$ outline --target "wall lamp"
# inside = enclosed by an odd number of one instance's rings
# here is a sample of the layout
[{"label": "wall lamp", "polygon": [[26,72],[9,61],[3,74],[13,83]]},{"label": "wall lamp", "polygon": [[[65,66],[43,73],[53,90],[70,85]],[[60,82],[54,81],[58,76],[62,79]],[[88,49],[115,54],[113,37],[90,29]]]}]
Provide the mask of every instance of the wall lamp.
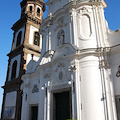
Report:
[{"label": "wall lamp", "polygon": [[27,93],[25,92],[22,91],[24,90],[20,90],[19,93],[23,96],[25,93],[25,100],[27,100]]},{"label": "wall lamp", "polygon": [[73,80],[69,80],[68,83],[70,85],[72,85],[72,93],[76,92],[75,91],[75,87],[73,86],[75,86],[75,82]]},{"label": "wall lamp", "polygon": [[23,92],[23,96],[25,93],[25,99],[27,102],[27,93]]},{"label": "wall lamp", "polygon": [[41,89],[44,90],[45,90],[45,94],[47,97],[47,85],[46,84],[42,86]]}]

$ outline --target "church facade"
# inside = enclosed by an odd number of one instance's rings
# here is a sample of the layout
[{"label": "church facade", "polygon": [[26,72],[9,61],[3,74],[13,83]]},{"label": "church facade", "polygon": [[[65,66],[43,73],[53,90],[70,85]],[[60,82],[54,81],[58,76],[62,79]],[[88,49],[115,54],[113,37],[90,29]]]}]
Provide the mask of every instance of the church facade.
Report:
[{"label": "church facade", "polygon": [[[40,47],[42,45],[39,59],[36,62],[35,58],[35,54],[33,53],[30,61],[27,65],[27,68],[25,74],[21,76],[22,81],[20,85],[20,93],[22,94],[21,107],[21,120],[84,120],[120,120],[120,62],[119,64],[120,54],[119,50],[120,48],[120,30],[112,31],[109,28],[105,19],[104,12],[104,8],[108,6],[104,0],[50,0],[46,3],[48,6],[48,16],[40,23],[40,27],[39,31],[41,36],[41,40]],[[44,5],[41,1],[42,7],[42,11],[44,11]],[[8,96],[16,94],[12,93]],[[3,113],[3,120],[4,120],[4,112]],[[31,9],[29,6],[29,10]],[[4,110],[4,103],[3,110]]]}]

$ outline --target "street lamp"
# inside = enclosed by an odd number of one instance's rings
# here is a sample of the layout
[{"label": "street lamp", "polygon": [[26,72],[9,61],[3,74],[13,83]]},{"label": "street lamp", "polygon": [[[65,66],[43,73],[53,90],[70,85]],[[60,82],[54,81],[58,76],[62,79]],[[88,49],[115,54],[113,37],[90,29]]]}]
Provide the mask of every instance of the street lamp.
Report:
[{"label": "street lamp", "polygon": [[75,72],[77,68],[76,69],[76,65],[72,65],[68,68],[69,72],[71,72],[71,78],[68,82],[69,85],[71,85],[71,89],[72,101],[72,119],[74,120],[75,118],[75,113],[74,110],[75,112],[74,108],[74,103],[75,105],[74,100],[75,87],[75,83],[73,79],[74,79],[73,76],[74,71]]},{"label": "street lamp", "polygon": [[47,120],[47,85],[45,84],[40,88],[43,90],[45,90],[45,94],[44,103],[44,120]]},{"label": "street lamp", "polygon": [[74,98],[75,88],[74,84],[75,84],[73,80],[69,80],[68,83],[70,86],[71,84],[71,89],[72,101],[72,119],[74,120],[75,116],[74,115]]}]

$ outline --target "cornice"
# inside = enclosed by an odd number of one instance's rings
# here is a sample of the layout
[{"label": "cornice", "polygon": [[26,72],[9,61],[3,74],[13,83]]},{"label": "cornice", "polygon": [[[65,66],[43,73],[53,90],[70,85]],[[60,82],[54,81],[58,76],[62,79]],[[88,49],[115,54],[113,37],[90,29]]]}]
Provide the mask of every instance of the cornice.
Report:
[{"label": "cornice", "polygon": [[1,87],[4,89],[13,89],[13,85],[15,89],[15,86],[20,86],[22,82],[21,77],[19,77],[14,79],[13,79],[9,81],[6,81],[4,86]]},{"label": "cornice", "polygon": [[42,22],[43,21],[35,17],[34,19],[34,16],[30,16],[28,12],[27,14],[26,14],[22,17],[13,25],[11,29],[15,31],[19,30],[22,26],[23,26],[29,21],[33,22],[35,24],[40,25]]},{"label": "cornice", "polygon": [[25,15],[21,18],[14,24],[13,25],[11,29],[15,31],[18,30],[23,26],[24,26],[27,20]]},{"label": "cornice", "polygon": [[[80,7],[81,6],[86,5],[90,5],[91,6],[96,5],[97,6],[101,4],[103,7],[104,9],[107,5],[105,1],[103,1],[105,0],[101,1],[92,2],[94,1],[87,2],[89,1],[84,1],[80,0],[82,1],[75,1],[77,2],[73,1],[72,1],[63,6],[64,7],[57,10],[57,11],[52,14],[53,18],[53,22],[52,20],[53,24],[54,22],[58,16],[62,15],[64,13],[68,13],[66,12],[71,13],[73,9],[76,9]],[[40,28],[45,27],[50,23],[50,18],[49,14],[46,18],[46,20],[45,18],[41,25],[42,27]],[[53,0],[49,1],[46,3],[49,4],[53,2]]]},{"label": "cornice", "polygon": [[13,55],[13,57],[17,55],[22,53],[23,51],[23,46],[24,48],[23,44],[21,45],[20,45],[13,50],[9,51],[11,52],[7,54],[7,56],[12,57]]},{"label": "cornice", "polygon": [[40,55],[41,51],[39,47],[40,46],[32,45],[25,43],[24,46],[24,52],[27,50],[29,50],[33,52],[37,52],[35,53]]},{"label": "cornice", "polygon": [[120,54],[120,44],[113,46],[111,46],[111,52],[110,53],[111,55],[116,54]]},{"label": "cornice", "polygon": [[44,0],[24,0],[20,3],[21,7],[21,8],[25,6],[26,4],[30,2],[31,4],[31,2],[39,4],[41,6],[42,4],[43,8],[42,6],[44,12],[45,10],[45,5]]},{"label": "cornice", "polygon": [[35,24],[39,24],[38,25],[42,23],[42,20],[41,20],[36,17],[32,16],[27,13],[26,16],[27,20],[29,20],[35,23]]}]

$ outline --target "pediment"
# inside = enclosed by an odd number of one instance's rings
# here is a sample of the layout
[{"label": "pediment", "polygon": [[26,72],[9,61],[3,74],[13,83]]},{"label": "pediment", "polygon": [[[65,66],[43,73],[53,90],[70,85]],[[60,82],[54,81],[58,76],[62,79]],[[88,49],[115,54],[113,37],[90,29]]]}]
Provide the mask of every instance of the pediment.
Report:
[{"label": "pediment", "polygon": [[68,44],[63,44],[63,45],[58,47],[54,54],[52,58],[52,62],[53,61],[58,58],[68,56],[74,54],[76,54],[76,51],[79,49],[77,47],[67,43]]},{"label": "pediment", "polygon": [[27,67],[26,74],[33,72],[34,72],[35,68],[38,66],[38,62],[37,62],[32,59],[33,60],[30,60],[29,64],[28,62],[26,69]]}]

